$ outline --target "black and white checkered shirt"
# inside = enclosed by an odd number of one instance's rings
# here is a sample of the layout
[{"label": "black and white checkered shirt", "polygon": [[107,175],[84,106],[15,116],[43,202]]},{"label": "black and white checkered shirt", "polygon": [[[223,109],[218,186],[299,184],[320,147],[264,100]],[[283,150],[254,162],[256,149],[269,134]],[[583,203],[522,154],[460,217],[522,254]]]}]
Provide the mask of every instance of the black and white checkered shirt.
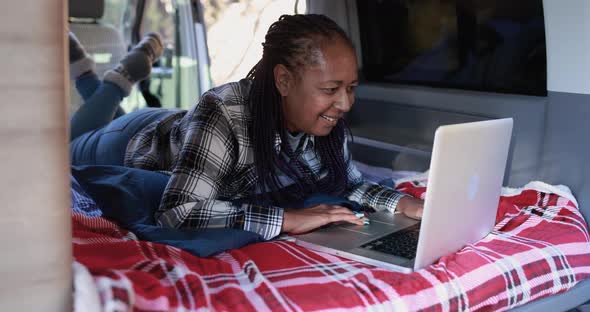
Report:
[{"label": "black and white checkered shirt", "polygon": [[[248,126],[251,120],[246,101],[251,83],[247,79],[214,88],[203,95],[198,105],[188,111],[172,113],[167,117],[148,126],[132,138],[127,147],[125,165],[131,167],[172,172],[156,216],[159,225],[180,228],[208,228],[216,227],[239,228],[257,233],[269,240],[280,233],[283,220],[283,208],[278,207],[238,203],[240,199],[247,199],[263,191],[258,187],[255,169],[252,137]],[[381,210],[387,209],[393,212],[402,194],[384,186],[363,182],[361,175],[350,160],[348,166],[349,189],[343,196],[353,201]],[[302,139],[303,152],[298,155],[309,166],[319,179],[326,175],[314,150],[313,137],[305,135]],[[280,152],[280,139],[277,135],[276,152]],[[345,142],[345,157],[349,158]],[[285,184],[286,176],[279,179]]]}]

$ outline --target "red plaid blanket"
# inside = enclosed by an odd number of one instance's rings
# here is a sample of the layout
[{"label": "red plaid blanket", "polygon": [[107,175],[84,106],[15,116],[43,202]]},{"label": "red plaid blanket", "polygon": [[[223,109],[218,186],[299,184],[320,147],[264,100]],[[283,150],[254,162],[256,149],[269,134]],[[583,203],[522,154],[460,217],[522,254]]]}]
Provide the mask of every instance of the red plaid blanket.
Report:
[{"label": "red plaid blanket", "polygon": [[[213,310],[242,311],[255,310],[288,311],[336,309],[364,310],[370,308],[399,311],[410,310],[449,311],[478,310],[506,310],[540,298],[566,291],[590,275],[590,239],[586,223],[577,208],[577,203],[567,188],[533,181],[521,189],[504,189],[500,203],[495,230],[479,242],[440,259],[437,263],[411,274],[397,273],[306,249],[286,241],[259,243],[208,258],[199,258],[173,247],[137,240],[135,236],[105,219],[73,215],[73,246],[77,269],[76,277],[87,274],[87,283],[76,282],[75,299],[79,305],[90,296],[97,297],[102,309],[109,311],[180,311]],[[416,179],[400,184],[398,189],[423,198],[425,190],[425,180]]]}]

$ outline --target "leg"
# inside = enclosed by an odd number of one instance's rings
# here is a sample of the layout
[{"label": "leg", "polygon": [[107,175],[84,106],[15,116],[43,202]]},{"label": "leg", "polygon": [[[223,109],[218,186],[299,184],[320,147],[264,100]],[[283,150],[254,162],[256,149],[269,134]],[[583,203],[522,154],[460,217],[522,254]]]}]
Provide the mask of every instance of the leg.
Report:
[{"label": "leg", "polygon": [[108,82],[99,83],[99,87],[89,99],[76,111],[71,120],[71,128],[70,141],[72,141],[81,135],[87,132],[98,129],[110,123],[114,118],[117,111],[120,107],[119,104],[125,95],[124,91],[116,85]]},{"label": "leg", "polygon": [[69,52],[70,74],[71,79],[75,80],[76,88],[78,92],[85,101],[97,90],[100,84],[100,80],[95,71],[96,66],[92,58],[88,55],[79,41],[72,32],[68,32],[69,42]]},{"label": "leg", "polygon": [[99,79],[97,74],[93,71],[87,72],[83,74],[75,79],[75,83],[76,89],[84,101],[87,101],[97,90],[101,83],[100,79]]},{"label": "leg", "polygon": [[178,111],[155,108],[145,108],[124,115],[114,120],[104,127],[96,130],[87,132],[79,136],[70,143],[70,157],[72,165],[124,165],[124,158],[129,140],[137,133],[153,122],[159,120],[177,112]]},{"label": "leg", "polygon": [[[87,72],[76,79],[75,83],[77,91],[82,97],[86,104],[91,99],[102,83],[94,72]],[[117,105],[115,113],[113,119],[117,118],[125,114],[125,112],[120,105],[122,98],[117,100]],[[105,102],[109,100],[105,98]]]},{"label": "leg", "polygon": [[95,87],[95,91],[87,97],[85,102],[73,116],[71,122],[71,140],[75,139],[86,132],[98,129],[105,126],[121,114],[119,105],[122,99],[128,95],[133,84],[148,77],[151,70],[151,65],[162,53],[163,47],[158,34],[150,33],[143,38],[120,62],[114,70],[110,70],[105,73],[105,77],[102,83],[93,77],[93,72],[87,72],[79,77],[76,82],[80,82],[81,88],[85,93]]},{"label": "leg", "polygon": [[[84,101],[87,101],[95,92],[100,87],[101,82],[95,71],[95,64],[91,57],[88,55],[79,41],[73,33],[69,32],[68,36],[69,38],[69,49],[70,71],[70,77],[75,80],[75,85],[78,92]],[[118,107],[114,117],[115,118],[119,117],[125,113],[121,107]]]}]

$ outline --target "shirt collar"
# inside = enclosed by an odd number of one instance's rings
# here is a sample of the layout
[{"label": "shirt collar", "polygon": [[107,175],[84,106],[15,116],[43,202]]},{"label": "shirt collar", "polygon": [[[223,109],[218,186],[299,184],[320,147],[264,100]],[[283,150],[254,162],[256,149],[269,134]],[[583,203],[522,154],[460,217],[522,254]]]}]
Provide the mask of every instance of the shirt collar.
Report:
[{"label": "shirt collar", "polygon": [[307,151],[309,149],[313,149],[315,144],[315,136],[306,134],[303,138],[304,142],[303,143],[303,151]]},{"label": "shirt collar", "polygon": [[[301,139],[303,141],[302,151],[304,152],[309,149],[313,149],[315,145],[315,136],[306,134],[305,133]],[[282,140],[278,132],[275,136],[275,150],[278,154],[279,153],[281,152],[281,148]]]}]

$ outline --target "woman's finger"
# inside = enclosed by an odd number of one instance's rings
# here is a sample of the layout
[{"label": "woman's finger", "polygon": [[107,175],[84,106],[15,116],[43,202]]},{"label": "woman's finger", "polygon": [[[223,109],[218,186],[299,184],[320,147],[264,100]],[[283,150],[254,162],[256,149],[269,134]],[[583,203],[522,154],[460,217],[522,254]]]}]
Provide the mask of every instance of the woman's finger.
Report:
[{"label": "woman's finger", "polygon": [[364,217],[360,217],[354,214],[333,214],[332,216],[334,221],[331,222],[336,222],[343,221],[360,225],[364,224],[367,219]]},{"label": "woman's finger", "polygon": [[411,218],[419,220],[422,219],[423,212],[423,208],[416,208],[418,209],[413,209],[405,212],[406,216]]}]

